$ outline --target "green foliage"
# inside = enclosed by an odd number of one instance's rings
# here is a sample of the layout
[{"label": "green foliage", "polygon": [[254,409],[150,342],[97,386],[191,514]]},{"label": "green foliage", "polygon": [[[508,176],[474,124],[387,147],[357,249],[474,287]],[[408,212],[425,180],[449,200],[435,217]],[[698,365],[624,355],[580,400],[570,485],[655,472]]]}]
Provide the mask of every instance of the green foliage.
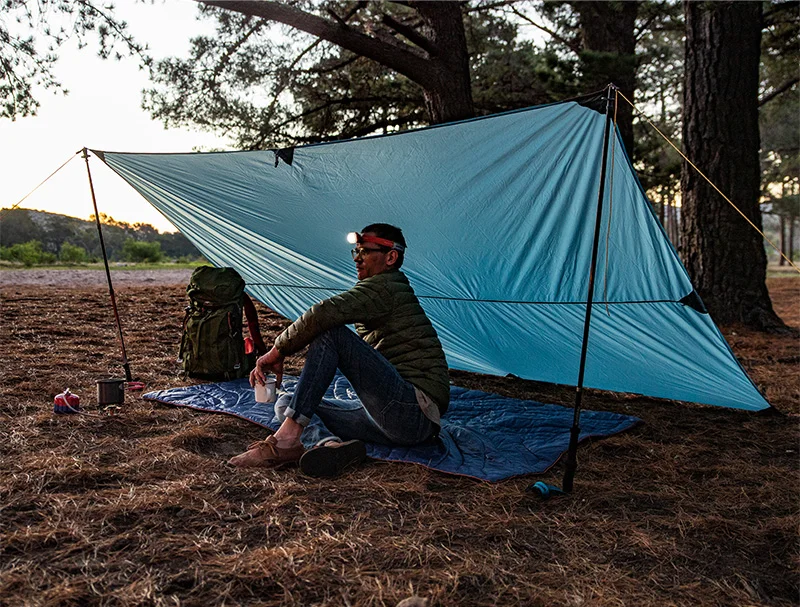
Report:
[{"label": "green foliage", "polygon": [[144,64],[150,61],[143,55],[144,49],[127,34],[125,23],[116,19],[108,6],[88,0],[77,2],[70,0],[5,0],[0,5],[0,87],[0,118],[14,119],[36,114],[39,104],[34,94],[49,89],[58,91],[63,89],[54,72],[59,47],[68,40],[75,39],[79,46],[86,46],[89,35],[96,34],[98,44],[98,54],[105,59],[113,55],[119,58],[121,54],[115,51],[115,45],[120,42],[127,54],[139,54]]},{"label": "green foliage", "polygon": [[163,260],[163,253],[159,242],[149,242],[139,241],[129,238],[124,243],[122,251],[123,256],[126,261],[137,263],[157,263]]},{"label": "green foliage", "polygon": [[33,217],[30,213],[19,210],[7,210],[3,209],[0,213],[0,244],[7,246],[32,240],[41,240],[42,231],[39,225],[35,223]]},{"label": "green foliage", "polygon": [[571,78],[558,70],[559,62],[553,53],[537,48],[532,41],[520,39],[518,25],[503,17],[485,11],[475,11],[466,13],[465,26],[470,62],[470,71],[472,78],[472,93],[477,115],[484,115],[506,111],[559,100],[567,96],[566,91],[573,89],[563,80]]},{"label": "green foliage", "polygon": [[176,259],[174,263],[181,265],[193,266],[212,265],[206,258],[202,256],[182,256]]},{"label": "green foliage", "polygon": [[[641,31],[637,45],[637,88],[635,104],[647,112],[649,118],[658,129],[679,146],[681,139],[683,69],[684,50],[683,45],[683,14],[679,3],[645,2],[640,6],[639,19],[655,25]],[[657,205],[657,211],[661,211],[664,204],[671,204],[680,188],[681,158],[646,121],[636,116],[634,123],[636,154],[636,168],[643,187]]]},{"label": "green foliage", "polygon": [[[145,92],[144,107],[168,126],[193,126],[227,134],[242,149],[263,149],[330,139],[348,138],[427,125],[423,91],[419,85],[384,66],[302,32],[221,9],[204,8],[203,14],[217,22],[215,35],[193,38],[188,58],[169,58],[154,64],[154,87]],[[472,92],[476,114],[487,114],[562,99],[561,73],[553,69],[554,57],[535,48],[532,42],[519,39],[516,26],[493,3],[471,2],[462,5],[472,79]],[[329,9],[339,15],[350,29],[403,45],[402,37],[386,26],[387,19],[427,35],[418,13],[402,3],[306,2],[302,8],[329,19]]]},{"label": "green foliage", "polygon": [[192,260],[203,259],[200,253],[184,235],[179,232],[173,233],[167,233],[157,234],[155,240],[159,242],[162,250],[165,256],[172,259],[183,259]]},{"label": "green foliage", "polygon": [[[0,214],[0,242],[6,246],[37,240],[41,242],[43,250],[54,254],[59,253],[65,242],[73,246],[82,248],[90,260],[103,259],[94,218],[88,221],[62,215],[24,209],[3,210]],[[108,257],[112,261],[123,261],[123,248],[125,240],[131,238],[138,241],[158,242],[165,257],[172,259],[201,257],[199,251],[180,233],[160,233],[150,225],[138,223],[132,225],[101,214],[102,229]]]},{"label": "green foliage", "polygon": [[797,111],[800,106],[800,90],[797,63],[797,59],[800,54],[800,14],[796,3],[781,2],[773,4],[765,14],[766,27],[762,39],[761,84],[762,103],[759,115],[762,149],[762,167],[771,183],[784,183],[796,181],[800,176],[800,116]]},{"label": "green foliage", "polygon": [[43,250],[41,242],[33,240],[25,243],[16,244],[9,247],[0,246],[0,260],[22,263],[29,267],[34,265],[49,264],[56,262],[56,256]]},{"label": "green foliage", "polygon": [[61,262],[66,263],[82,264],[88,262],[88,255],[86,251],[83,247],[70,244],[69,242],[64,242],[61,246],[58,257]]},{"label": "green foliage", "polygon": [[762,212],[772,217],[770,221],[765,220],[764,225],[770,235],[783,249],[784,254],[790,257],[796,251],[795,240],[797,222],[800,217],[800,113],[800,86],[798,79],[797,59],[800,54],[800,14],[797,3],[775,2],[765,8],[765,27],[762,38],[761,71],[761,104],[759,115],[761,143],[762,191]]}]

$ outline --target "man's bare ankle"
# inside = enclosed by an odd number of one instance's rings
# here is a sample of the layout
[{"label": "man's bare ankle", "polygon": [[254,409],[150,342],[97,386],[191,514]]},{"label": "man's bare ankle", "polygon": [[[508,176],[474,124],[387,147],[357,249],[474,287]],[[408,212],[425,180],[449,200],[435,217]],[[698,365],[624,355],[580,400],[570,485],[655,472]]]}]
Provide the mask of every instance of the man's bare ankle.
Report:
[{"label": "man's bare ankle", "polygon": [[275,435],[277,446],[283,449],[293,447],[302,443],[299,439],[292,437],[282,437]]}]

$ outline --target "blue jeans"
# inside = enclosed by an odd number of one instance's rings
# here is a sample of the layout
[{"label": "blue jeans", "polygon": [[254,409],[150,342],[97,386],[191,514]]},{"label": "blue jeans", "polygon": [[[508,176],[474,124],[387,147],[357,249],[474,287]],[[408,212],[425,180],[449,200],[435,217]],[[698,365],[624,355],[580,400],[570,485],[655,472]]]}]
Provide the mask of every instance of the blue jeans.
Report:
[{"label": "blue jeans", "polygon": [[[283,413],[305,427],[316,413],[328,429],[341,440],[359,439],[364,441],[392,445],[408,446],[423,443],[438,433],[438,426],[424,415],[417,401],[414,386],[403,379],[387,359],[349,329],[343,326],[323,332],[310,344],[305,364],[289,406]],[[322,399],[338,369],[347,378],[362,403]]]}]

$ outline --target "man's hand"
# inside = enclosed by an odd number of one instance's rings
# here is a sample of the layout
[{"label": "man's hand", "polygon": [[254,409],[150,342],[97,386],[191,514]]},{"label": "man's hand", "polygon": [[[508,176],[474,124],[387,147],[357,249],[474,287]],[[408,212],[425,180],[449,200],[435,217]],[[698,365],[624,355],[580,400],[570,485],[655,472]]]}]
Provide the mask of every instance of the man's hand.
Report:
[{"label": "man's hand", "polygon": [[251,371],[249,380],[251,387],[255,387],[256,383],[266,384],[266,374],[270,372],[276,374],[276,389],[281,386],[285,358],[274,346],[265,354],[257,359],[255,368]]}]

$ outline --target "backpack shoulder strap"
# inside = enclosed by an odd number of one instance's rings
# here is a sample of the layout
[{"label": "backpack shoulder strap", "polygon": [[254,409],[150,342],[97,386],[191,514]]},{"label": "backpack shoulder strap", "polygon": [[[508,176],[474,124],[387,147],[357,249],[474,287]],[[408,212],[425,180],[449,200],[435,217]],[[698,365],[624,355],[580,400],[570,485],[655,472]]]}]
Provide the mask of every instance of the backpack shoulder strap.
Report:
[{"label": "backpack shoulder strap", "polygon": [[182,331],[181,340],[178,358],[179,363],[183,361],[185,348],[188,335],[186,331],[187,323],[192,309],[190,305],[185,308],[185,314],[182,325]]},{"label": "backpack shoulder strap", "polygon": [[260,332],[258,317],[255,307],[249,295],[243,293],[243,306],[246,318],[249,333],[254,343],[256,354],[260,356],[266,353],[268,349],[264,342]]}]

